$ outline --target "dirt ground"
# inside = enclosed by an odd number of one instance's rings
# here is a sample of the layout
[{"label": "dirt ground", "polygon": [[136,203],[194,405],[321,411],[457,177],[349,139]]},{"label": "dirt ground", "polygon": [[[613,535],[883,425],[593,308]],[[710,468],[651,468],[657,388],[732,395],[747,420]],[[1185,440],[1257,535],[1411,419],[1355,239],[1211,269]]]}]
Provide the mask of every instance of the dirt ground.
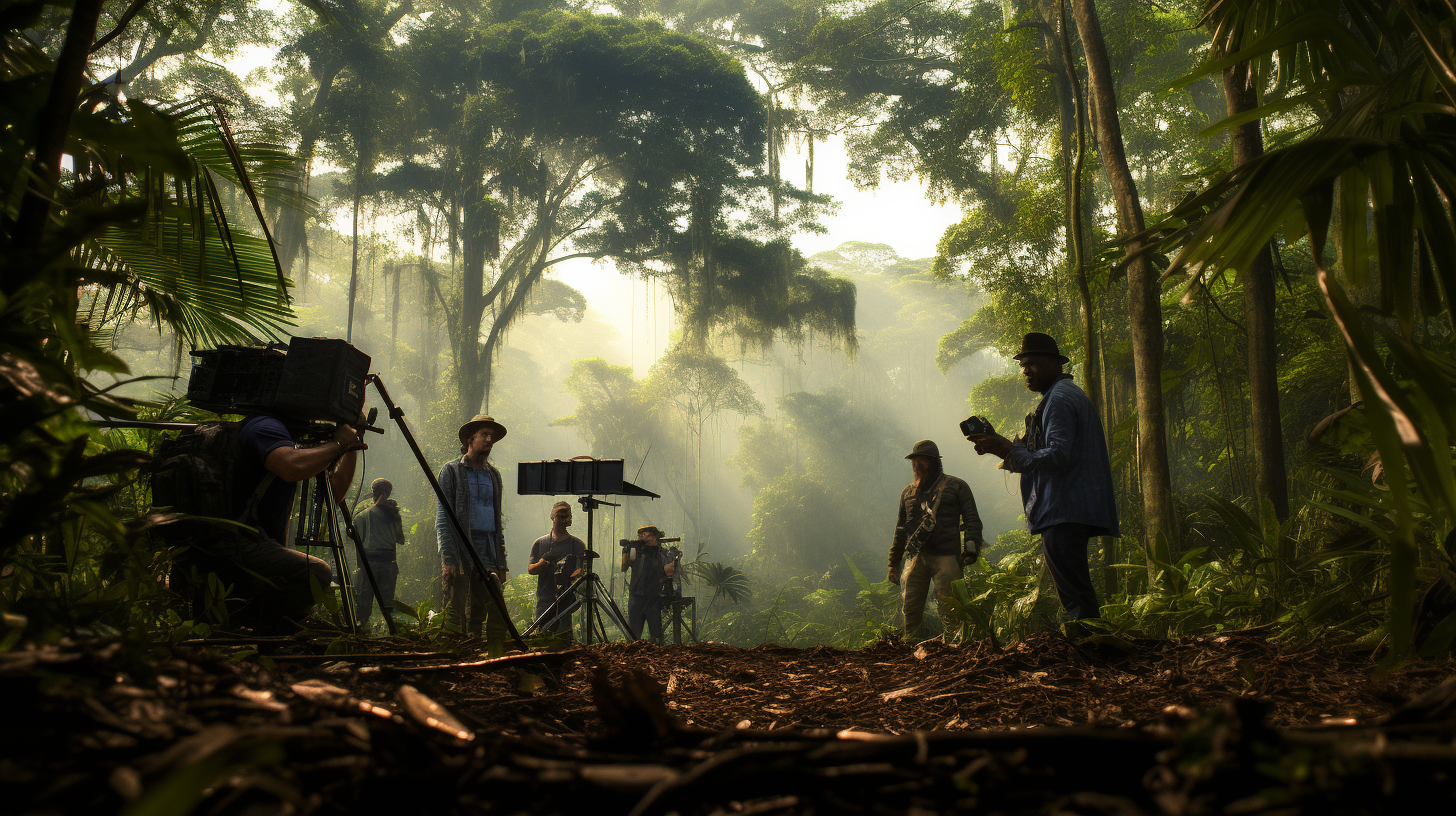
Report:
[{"label": "dirt ground", "polygon": [[1113,646],[1078,648],[1052,634],[999,650],[986,643],[954,648],[933,640],[913,649],[887,643],[856,651],[822,647],[803,650],[766,645],[747,650],[717,645],[649,647],[646,643],[601,645],[561,674],[562,688],[525,698],[513,689],[513,678],[499,674],[465,674],[435,680],[431,690],[482,726],[510,732],[569,736],[593,733],[599,726],[589,684],[592,667],[645,671],[665,687],[668,708],[686,724],[708,729],[859,728],[898,734],[918,730],[998,729],[1062,725],[1130,726],[1160,722],[1173,709],[1205,710],[1230,697],[1251,696],[1270,702],[1270,724],[1289,727],[1342,719],[1373,720],[1443,679],[1450,670],[1439,666],[1413,667],[1376,680],[1369,657],[1329,647],[1272,643],[1252,634],[1129,643],[1127,651]]},{"label": "dirt ground", "polygon": [[1255,632],[1216,637],[1076,646],[1052,634],[1009,647],[881,644],[862,650],[617,644],[491,659],[466,652],[426,652],[403,641],[373,640],[370,654],[324,654],[326,642],[282,638],[257,641],[223,638],[148,651],[100,641],[21,649],[0,656],[0,693],[7,710],[0,752],[0,799],[5,813],[150,813],[269,814],[370,812],[667,814],[960,813],[1151,814],[1456,812],[1456,681],[1451,663],[1420,663],[1377,678],[1369,657],[1330,646],[1270,642]]}]

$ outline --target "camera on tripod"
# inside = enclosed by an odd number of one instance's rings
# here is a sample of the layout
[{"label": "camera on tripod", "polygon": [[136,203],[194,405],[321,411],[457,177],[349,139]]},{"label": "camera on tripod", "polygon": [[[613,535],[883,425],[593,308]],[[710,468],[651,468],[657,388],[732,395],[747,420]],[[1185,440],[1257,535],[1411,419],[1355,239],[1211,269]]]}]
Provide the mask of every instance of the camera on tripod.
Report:
[{"label": "camera on tripod", "polygon": [[359,428],[369,423],[361,412],[371,358],[349,343],[338,339],[293,337],[286,346],[275,342],[264,346],[221,345],[215,349],[190,352],[194,359],[188,383],[187,399],[193,406],[220,413],[266,413],[292,423],[343,423]]}]

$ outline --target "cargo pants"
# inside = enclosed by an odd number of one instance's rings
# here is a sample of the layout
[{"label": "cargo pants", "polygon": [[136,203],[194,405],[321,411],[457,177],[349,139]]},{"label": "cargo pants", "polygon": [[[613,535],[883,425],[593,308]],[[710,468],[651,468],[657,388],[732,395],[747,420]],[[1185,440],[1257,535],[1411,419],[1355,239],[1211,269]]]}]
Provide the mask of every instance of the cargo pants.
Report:
[{"label": "cargo pants", "polygon": [[904,562],[901,577],[902,609],[905,635],[907,640],[915,638],[922,624],[929,589],[933,583],[938,599],[952,595],[952,583],[962,577],[962,569],[957,555],[935,555],[918,552]]}]

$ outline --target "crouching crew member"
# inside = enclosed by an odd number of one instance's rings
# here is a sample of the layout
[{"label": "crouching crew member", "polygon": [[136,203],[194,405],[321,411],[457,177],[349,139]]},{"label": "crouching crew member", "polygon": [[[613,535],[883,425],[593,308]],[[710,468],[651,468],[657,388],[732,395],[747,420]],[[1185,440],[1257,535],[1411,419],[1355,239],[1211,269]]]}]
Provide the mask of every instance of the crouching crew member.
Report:
[{"label": "crouching crew member", "polygon": [[259,533],[225,536],[202,558],[232,590],[228,605],[230,621],[268,634],[296,631],[314,603],[314,586],[329,592],[333,571],[325,561],[285,546],[297,484],[318,475],[337,462],[331,481],[333,500],[341,502],[352,480],[357,450],[364,446],[357,433],[349,426],[340,424],[329,441],[313,447],[299,449],[284,422],[274,416],[258,415],[247,418],[239,427],[233,506],[244,508],[239,521],[256,527]]},{"label": "crouching crew member", "polygon": [[[584,542],[567,532],[572,520],[571,505],[564,501],[558,501],[551,509],[551,531],[533,542],[527,572],[537,577],[535,617],[539,619],[558,598],[560,591],[566,588],[565,582],[558,586],[558,577],[568,583],[583,572]],[[571,616],[563,616],[550,626],[544,627],[541,631],[553,633],[568,641],[573,639]],[[569,606],[574,598],[566,597],[557,605],[556,612],[561,612]],[[558,571],[563,565],[567,573],[559,575]]]},{"label": "crouching crew member", "polygon": [[644,620],[648,627],[652,642],[663,643],[661,603],[667,580],[675,574],[675,560],[660,547],[661,531],[654,526],[643,526],[638,529],[639,546],[624,549],[621,570],[626,573],[630,568],[628,604],[628,624],[632,640],[641,639]]},{"label": "crouching crew member", "polygon": [[933,582],[943,617],[945,599],[952,594],[952,582],[962,577],[963,566],[976,561],[982,545],[983,529],[971,490],[966,482],[944,472],[937,445],[932,440],[920,440],[905,458],[910,460],[914,479],[902,492],[895,531],[889,555],[888,580],[901,586],[904,631],[907,642],[916,639],[922,622],[929,589]]},{"label": "crouching crew member", "polygon": [[1026,434],[1013,441],[994,433],[968,437],[978,454],[990,454],[1003,459],[1002,468],[1020,474],[1025,515],[1031,534],[1040,534],[1045,557],[1068,621],[1099,617],[1100,608],[1090,576],[1087,549],[1091,536],[1120,534],[1110,466],[1103,428],[1088,396],[1061,368],[1070,360],[1060,353],[1055,339],[1043,333],[1028,333],[1023,339],[1020,352],[1015,357],[1020,363],[1028,389],[1044,395],[1034,412],[1026,417]]},{"label": "crouching crew member", "polygon": [[[395,549],[405,542],[398,502],[391,498],[393,483],[381,477],[371,483],[373,505],[355,516],[354,523],[363,544],[363,551],[379,589],[378,602],[382,612],[393,604],[399,572]],[[356,568],[353,576],[356,616],[361,627],[366,625],[372,612],[375,597],[362,565]]]},{"label": "crouching crew member", "polygon": [[494,444],[506,435],[506,428],[488,415],[479,414],[458,430],[462,457],[442,466],[438,480],[444,497],[449,502],[470,540],[462,542],[448,519],[443,504],[438,505],[436,528],[442,571],[445,605],[453,622],[461,631],[485,636],[489,642],[504,641],[508,630],[488,596],[488,589],[464,548],[473,548],[494,581],[503,585],[507,572],[501,504],[503,494],[501,473],[488,460]]}]

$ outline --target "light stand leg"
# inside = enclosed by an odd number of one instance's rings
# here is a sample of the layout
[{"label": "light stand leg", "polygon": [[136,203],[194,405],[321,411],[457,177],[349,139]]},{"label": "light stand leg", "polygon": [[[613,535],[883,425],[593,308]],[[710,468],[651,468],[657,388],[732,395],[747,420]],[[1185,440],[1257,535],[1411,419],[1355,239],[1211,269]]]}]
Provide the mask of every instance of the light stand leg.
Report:
[{"label": "light stand leg", "polygon": [[433,471],[404,419],[404,411],[395,404],[378,375],[370,374],[368,380],[374,386],[388,410],[390,418],[395,421],[428,481],[452,528],[463,544],[463,548],[486,588],[489,598],[504,622],[512,640],[520,650],[527,651],[527,646],[510,617],[501,588],[491,576],[476,552],[453,507],[446,498]]},{"label": "light stand leg", "polygon": [[[573,593],[587,580],[589,571],[577,578],[563,590],[559,591],[556,599],[533,622],[522,635],[530,636],[543,626],[548,626],[562,615],[557,610],[562,598],[573,597]],[[581,597],[577,595],[572,603],[572,612],[579,608]]]}]

